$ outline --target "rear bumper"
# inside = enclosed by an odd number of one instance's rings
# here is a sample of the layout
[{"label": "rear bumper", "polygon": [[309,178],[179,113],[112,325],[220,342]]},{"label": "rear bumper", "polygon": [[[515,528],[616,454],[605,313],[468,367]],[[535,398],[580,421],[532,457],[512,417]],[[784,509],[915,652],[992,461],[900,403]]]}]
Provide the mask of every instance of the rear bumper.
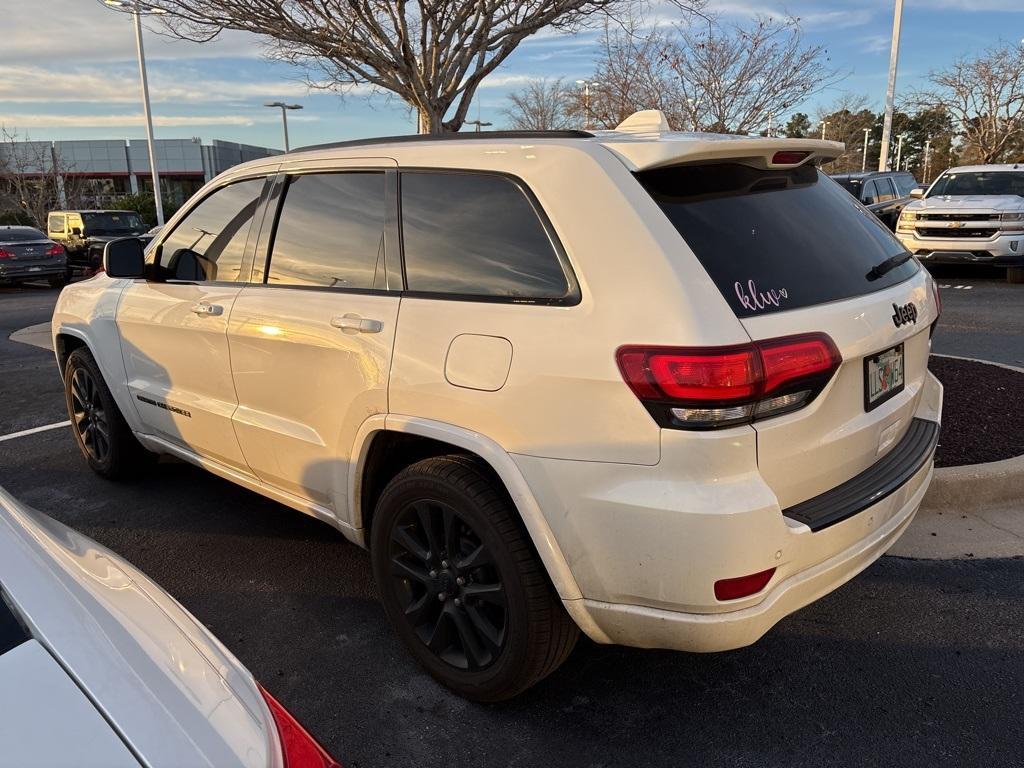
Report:
[{"label": "rear bumper", "polygon": [[1000,235],[990,239],[961,238],[922,238],[915,233],[897,232],[897,236],[905,247],[924,263],[955,264],[971,263],[986,264],[1003,267],[1016,266],[1024,266],[1024,234],[1014,234]]},{"label": "rear bumper", "polygon": [[[514,457],[539,503],[583,597],[564,604],[581,628],[597,642],[702,652],[726,650],[751,644],[782,618],[844,584],[882,555],[909,525],[932,478],[934,441],[923,443],[914,457],[876,478],[877,497],[841,515],[830,515],[806,522],[787,515],[757,469],[755,436],[740,428],[711,433],[664,432],[662,461],[655,467]],[[750,597],[721,601],[714,595],[714,582],[775,569],[765,589]],[[916,400],[914,419],[939,422],[943,388],[929,373]],[[882,482],[900,469],[898,485]],[[850,495],[844,492],[835,497],[838,504]]]},{"label": "rear bumper", "polygon": [[0,281],[44,279],[51,277],[64,275],[66,271],[66,264],[62,262],[50,264],[19,264],[13,261],[5,264],[0,264]]}]

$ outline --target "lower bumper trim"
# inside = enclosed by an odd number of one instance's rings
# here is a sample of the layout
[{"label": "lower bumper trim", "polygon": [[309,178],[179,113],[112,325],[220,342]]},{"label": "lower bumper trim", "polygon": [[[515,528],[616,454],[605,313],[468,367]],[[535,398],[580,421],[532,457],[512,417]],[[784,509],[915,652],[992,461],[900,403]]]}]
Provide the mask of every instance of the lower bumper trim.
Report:
[{"label": "lower bumper trim", "polygon": [[914,417],[908,430],[901,440],[886,456],[867,469],[839,486],[798,504],[783,510],[784,516],[805,524],[813,531],[818,531],[840,522],[877,503],[897,490],[911,478],[928,460],[937,445],[939,433],[939,423]]}]

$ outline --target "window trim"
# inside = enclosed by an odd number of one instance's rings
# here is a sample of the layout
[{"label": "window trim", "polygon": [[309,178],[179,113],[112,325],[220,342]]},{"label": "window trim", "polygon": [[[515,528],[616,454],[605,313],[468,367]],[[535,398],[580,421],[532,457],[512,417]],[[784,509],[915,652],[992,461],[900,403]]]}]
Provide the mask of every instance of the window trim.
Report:
[{"label": "window trim", "polygon": [[[391,278],[397,274],[391,264],[397,260],[388,257],[397,240],[397,233],[391,231],[391,227],[397,227],[396,212],[391,209],[397,187],[397,170],[393,167],[368,164],[364,166],[319,166],[304,168],[281,170],[273,180],[273,185],[264,214],[256,246],[256,258],[263,257],[262,281],[248,283],[247,287],[281,290],[322,291],[362,295],[401,296],[403,284],[391,286]],[[333,175],[347,173],[382,173],[385,179],[384,254],[384,277],[385,287],[362,288],[310,285],[271,285],[268,281],[274,243],[280,218],[286,198],[285,192],[291,176],[308,175]],[[250,277],[254,277],[256,268],[254,260]]]},{"label": "window trim", "polygon": [[[176,213],[174,227],[167,231],[160,231],[158,238],[146,252],[146,281],[164,284],[178,285],[246,286],[250,284],[253,268],[255,243],[253,239],[253,228],[258,218],[262,222],[271,184],[275,179],[275,174],[263,172],[234,177],[210,189],[192,204]],[[229,186],[255,180],[262,180],[263,187],[258,195],[256,209],[250,222],[239,268],[239,277],[245,274],[248,279],[232,281],[222,280],[198,281],[169,280],[159,272],[164,243],[171,237],[185,219],[207,200],[215,194]]]},{"label": "window trim", "polygon": [[[549,218],[530,187],[519,177],[511,173],[488,169],[445,167],[400,166],[398,170],[398,191],[397,195],[398,221],[403,286],[402,297],[425,299],[501,304],[552,306],[576,306],[582,302],[582,290],[571,262]],[[450,292],[412,290],[408,287],[401,194],[401,175],[407,173],[421,173],[457,175],[496,176],[511,182],[523,194],[541,225],[546,235],[566,280],[567,292],[561,297],[529,297],[454,293]]]}]

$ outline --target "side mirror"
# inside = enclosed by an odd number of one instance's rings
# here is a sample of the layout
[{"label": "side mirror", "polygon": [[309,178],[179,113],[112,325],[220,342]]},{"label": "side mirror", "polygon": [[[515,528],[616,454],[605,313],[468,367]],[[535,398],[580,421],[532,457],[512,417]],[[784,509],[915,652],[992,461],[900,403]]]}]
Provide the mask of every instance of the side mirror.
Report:
[{"label": "side mirror", "polygon": [[71,233],[76,236],[81,236],[82,233],[81,228],[77,227],[72,227]]},{"label": "side mirror", "polygon": [[135,279],[144,278],[145,274],[145,263],[143,246],[140,240],[134,237],[125,237],[108,242],[104,247],[103,258],[103,266],[105,271],[110,277]]},{"label": "side mirror", "polygon": [[921,199],[924,197],[926,190],[922,187],[918,187],[911,190],[910,194],[910,198]]}]

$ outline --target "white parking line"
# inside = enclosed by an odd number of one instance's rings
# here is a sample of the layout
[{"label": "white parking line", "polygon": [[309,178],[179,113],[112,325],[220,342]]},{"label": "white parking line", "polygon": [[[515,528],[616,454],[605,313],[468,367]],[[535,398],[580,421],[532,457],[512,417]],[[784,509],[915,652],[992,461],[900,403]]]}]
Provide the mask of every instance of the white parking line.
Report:
[{"label": "white parking line", "polygon": [[0,442],[11,440],[21,437],[27,436],[45,431],[66,427],[71,425],[71,421],[67,420],[62,422],[54,423],[0,436]]}]

